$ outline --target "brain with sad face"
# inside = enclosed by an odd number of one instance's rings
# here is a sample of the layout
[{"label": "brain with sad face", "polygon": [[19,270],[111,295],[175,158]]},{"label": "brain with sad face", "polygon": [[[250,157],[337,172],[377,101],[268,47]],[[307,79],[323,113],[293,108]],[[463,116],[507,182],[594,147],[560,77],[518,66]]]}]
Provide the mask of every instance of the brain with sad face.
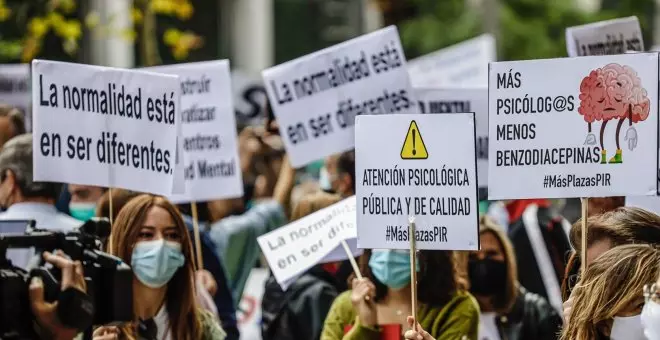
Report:
[{"label": "brain with sad face", "polygon": [[[650,103],[646,90],[642,87],[641,80],[638,76],[636,71],[630,67],[612,63],[600,68],[591,71],[589,75],[582,80],[580,87],[580,104],[578,111],[584,118],[586,122],[591,123],[595,121],[607,121],[613,119],[624,119],[630,116],[633,123],[645,120],[650,114]],[[632,114],[628,113],[631,107]]]}]

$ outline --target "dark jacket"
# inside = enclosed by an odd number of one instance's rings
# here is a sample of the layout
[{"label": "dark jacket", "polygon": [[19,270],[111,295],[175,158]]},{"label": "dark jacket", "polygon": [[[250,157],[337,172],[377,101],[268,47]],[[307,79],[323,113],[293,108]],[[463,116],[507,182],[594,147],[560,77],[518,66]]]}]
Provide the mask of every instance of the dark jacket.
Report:
[{"label": "dark jacket", "polygon": [[[215,252],[216,247],[213,242],[204,230],[202,221],[200,223],[200,239],[202,246],[202,260],[205,268],[212,274],[216,281],[218,289],[213,299],[215,303],[221,323],[222,327],[227,334],[226,340],[239,340],[239,332],[237,324],[235,305],[227,281],[224,268],[220,259],[220,255]],[[191,216],[183,215],[184,222],[185,222],[192,239],[194,234],[193,222]]]},{"label": "dark jacket", "polygon": [[510,313],[505,316],[500,316],[495,320],[502,340],[553,340],[558,339],[562,324],[562,318],[558,313],[545,299],[538,295],[527,291],[524,287],[520,287],[518,296],[514,305]]},{"label": "dark jacket", "polygon": [[[526,205],[523,199],[517,201],[521,201],[519,213],[513,214],[508,230],[508,235],[513,245],[517,261],[518,277],[520,284],[532,292],[538,294],[551,301],[546,290],[536,258],[525,225],[525,220],[522,215],[529,209],[531,205]],[[556,213],[547,205],[533,203],[538,209],[536,213],[537,226],[533,226],[539,230],[548,253],[558,284],[562,282],[565,270],[565,264],[571,247],[562,222],[565,219]]]},{"label": "dark jacket", "polygon": [[319,266],[315,266],[295,281],[285,293],[272,275],[267,280],[262,302],[262,340],[319,340],[326,317],[334,300],[338,295],[337,283],[334,277]]}]

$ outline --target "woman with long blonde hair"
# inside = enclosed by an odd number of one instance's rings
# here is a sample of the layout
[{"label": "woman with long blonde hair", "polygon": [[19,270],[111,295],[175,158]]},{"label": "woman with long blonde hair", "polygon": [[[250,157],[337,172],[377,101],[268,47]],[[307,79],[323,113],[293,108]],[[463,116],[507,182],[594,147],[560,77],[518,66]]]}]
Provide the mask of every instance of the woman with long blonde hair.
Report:
[{"label": "woman with long blonde hair", "polygon": [[175,206],[163,197],[144,194],[132,199],[121,209],[114,222],[110,237],[110,253],[131,264],[134,273],[133,286],[133,301],[136,323],[121,328],[111,327],[100,327],[94,333],[94,340],[153,338],[137,332],[137,321],[142,321],[142,325],[149,325],[152,319],[156,327],[155,338],[159,340],[191,340],[224,339],[225,335],[211,314],[200,309],[197,305],[195,295],[193,254],[191,242],[186,228],[181,216]]},{"label": "woman with long blonde hair", "polygon": [[573,307],[570,313],[570,322],[565,325],[561,336],[561,340],[596,340],[600,339],[629,340],[645,339],[641,322],[640,314],[644,305],[644,285],[654,283],[660,272],[660,249],[650,245],[624,245],[612,248],[591,262],[573,290]]},{"label": "woman with long blonde hair", "polygon": [[[629,244],[643,244],[660,245],[660,216],[652,212],[643,209],[632,207],[622,207],[598,215],[588,216],[587,221],[587,234],[586,255],[587,265],[606,251],[617,246]],[[578,221],[570,228],[569,239],[575,249],[569,257],[563,283],[562,281],[563,315],[566,324],[570,322],[570,312],[574,302],[571,292],[578,279],[581,265],[580,257],[582,244],[582,221]]]}]

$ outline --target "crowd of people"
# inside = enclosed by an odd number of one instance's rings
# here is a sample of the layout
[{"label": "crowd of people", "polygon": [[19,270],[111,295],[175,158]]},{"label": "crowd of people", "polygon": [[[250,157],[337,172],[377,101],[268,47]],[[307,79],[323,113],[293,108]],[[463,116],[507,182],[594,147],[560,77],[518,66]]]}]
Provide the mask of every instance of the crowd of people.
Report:
[{"label": "crowd of people", "polygon": [[[411,264],[409,250],[368,249],[356,259],[362,276],[358,279],[348,260],[315,265],[284,290],[271,275],[264,285],[261,326],[263,340],[314,340],[384,339],[384,334],[418,340],[612,339],[617,340],[660,340],[660,216],[642,209],[625,207],[622,197],[591,199],[587,227],[586,249],[582,249],[581,221],[567,221],[550,201],[541,199],[488,202],[480,221],[480,251],[472,252],[422,250],[417,253],[417,302],[411,302]],[[306,169],[292,169],[278,137],[270,128],[246,127],[239,134],[240,154],[245,196],[197,203],[202,262],[196,256],[191,204],[174,205],[167,198],[120,189],[33,181],[32,135],[25,131],[20,112],[13,108],[0,105],[0,220],[35,220],[37,228],[70,232],[95,216],[114,219],[103,249],[131,266],[133,273],[133,308],[136,322],[118,325],[95,325],[93,339],[239,339],[236,311],[250,273],[254,267],[267,267],[260,255],[257,237],[311,214],[355,194],[355,153],[351,151],[329,157]],[[78,273],[79,264],[66,263],[66,257],[62,252],[37,255],[34,249],[11,250],[6,255],[18,267],[31,268],[45,260],[71,269],[64,274]],[[43,307],[42,283],[36,278],[29,287],[42,305],[33,304],[34,311]],[[582,273],[581,254],[586,251],[587,270]]]}]

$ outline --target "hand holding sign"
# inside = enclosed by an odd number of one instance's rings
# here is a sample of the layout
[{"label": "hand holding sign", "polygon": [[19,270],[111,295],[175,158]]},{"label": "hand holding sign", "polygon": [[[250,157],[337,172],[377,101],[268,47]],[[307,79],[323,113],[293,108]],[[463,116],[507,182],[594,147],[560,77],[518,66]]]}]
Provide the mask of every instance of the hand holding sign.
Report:
[{"label": "hand holding sign", "polygon": [[435,340],[429,333],[422,329],[421,324],[417,323],[415,328],[412,327],[415,325],[415,321],[412,316],[408,316],[407,321],[409,325],[412,329],[405,332],[404,337],[407,340]]},{"label": "hand holding sign", "polygon": [[366,278],[360,279],[353,279],[352,286],[351,301],[355,310],[356,310],[361,324],[368,327],[373,327],[377,325],[377,313],[374,300],[376,292],[376,287],[370,280]]}]

